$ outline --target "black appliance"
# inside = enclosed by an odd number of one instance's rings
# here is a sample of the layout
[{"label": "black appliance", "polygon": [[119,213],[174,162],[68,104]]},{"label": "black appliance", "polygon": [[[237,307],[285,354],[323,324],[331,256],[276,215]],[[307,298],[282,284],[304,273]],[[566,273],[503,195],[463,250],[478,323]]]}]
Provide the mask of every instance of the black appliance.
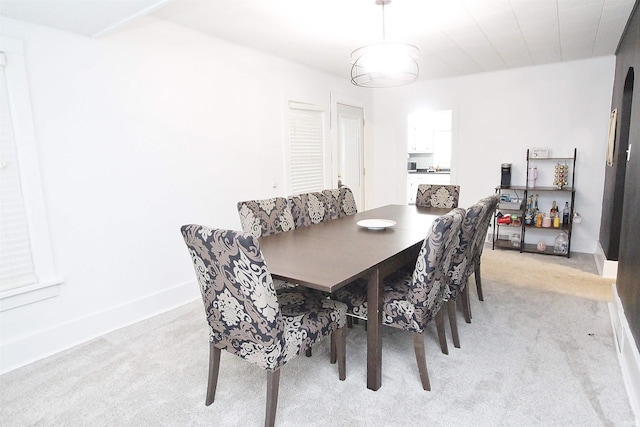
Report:
[{"label": "black appliance", "polygon": [[510,187],[511,179],[511,164],[509,163],[503,163],[501,166],[501,187]]}]

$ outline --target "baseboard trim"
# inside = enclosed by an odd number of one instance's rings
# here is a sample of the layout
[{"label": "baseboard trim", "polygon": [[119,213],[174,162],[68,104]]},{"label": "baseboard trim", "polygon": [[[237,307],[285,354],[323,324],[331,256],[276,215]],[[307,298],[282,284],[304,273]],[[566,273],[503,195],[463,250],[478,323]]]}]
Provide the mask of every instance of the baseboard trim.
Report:
[{"label": "baseboard trim", "polygon": [[613,301],[608,303],[613,328],[616,351],[621,368],[625,386],[636,421],[636,425],[640,427],[640,353],[634,339],[628,324],[621,301],[617,293],[617,289],[614,283],[612,287]]},{"label": "baseboard trim", "polygon": [[31,335],[22,337],[0,345],[0,375],[88,341],[113,331],[179,307],[200,297],[199,288],[193,280],[147,296],[54,326]]},{"label": "baseboard trim", "polygon": [[597,244],[596,251],[594,255],[598,273],[601,277],[610,278],[614,280],[617,278],[617,274],[618,262],[616,261],[608,260],[599,242]]}]

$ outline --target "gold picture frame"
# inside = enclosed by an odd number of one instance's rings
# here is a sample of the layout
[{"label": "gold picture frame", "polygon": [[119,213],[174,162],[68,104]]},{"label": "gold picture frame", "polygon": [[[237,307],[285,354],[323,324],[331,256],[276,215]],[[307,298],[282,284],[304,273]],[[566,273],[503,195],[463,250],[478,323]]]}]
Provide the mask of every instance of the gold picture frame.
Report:
[{"label": "gold picture frame", "polygon": [[614,109],[610,114],[608,134],[607,149],[607,154],[606,161],[608,166],[613,166],[615,147],[616,128],[617,120],[617,109]]}]

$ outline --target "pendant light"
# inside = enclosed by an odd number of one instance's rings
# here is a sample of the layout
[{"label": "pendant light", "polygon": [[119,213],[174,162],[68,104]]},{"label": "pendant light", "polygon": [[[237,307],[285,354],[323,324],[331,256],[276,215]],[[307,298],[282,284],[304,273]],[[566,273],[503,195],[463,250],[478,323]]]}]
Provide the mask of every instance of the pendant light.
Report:
[{"label": "pendant light", "polygon": [[357,86],[375,88],[399,86],[411,83],[417,79],[419,70],[417,62],[419,51],[417,47],[410,44],[385,42],[385,24],[384,7],[392,0],[376,0],[375,3],[382,6],[382,43],[367,45],[354,50],[351,54],[352,61],[351,76],[351,82]]}]

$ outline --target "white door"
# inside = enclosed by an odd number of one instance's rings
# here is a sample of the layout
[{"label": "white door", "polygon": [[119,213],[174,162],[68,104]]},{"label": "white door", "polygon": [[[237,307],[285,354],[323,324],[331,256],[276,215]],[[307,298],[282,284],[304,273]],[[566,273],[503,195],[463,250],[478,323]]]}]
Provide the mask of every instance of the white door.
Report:
[{"label": "white door", "polygon": [[336,177],[338,185],[343,185],[349,187],[353,192],[359,212],[364,209],[364,112],[362,108],[337,103],[338,126],[337,151],[337,175]]}]

